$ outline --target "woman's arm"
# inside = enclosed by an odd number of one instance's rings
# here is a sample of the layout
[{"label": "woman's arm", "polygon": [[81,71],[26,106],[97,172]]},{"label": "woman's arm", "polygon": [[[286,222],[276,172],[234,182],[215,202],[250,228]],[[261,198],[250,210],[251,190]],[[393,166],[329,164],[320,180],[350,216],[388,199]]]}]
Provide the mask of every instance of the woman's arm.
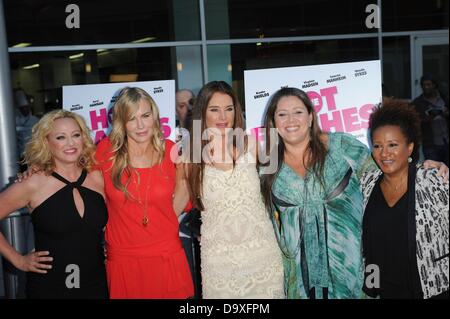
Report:
[{"label": "woman's arm", "polygon": [[186,177],[185,164],[176,164],[176,182],[173,200],[173,208],[177,216],[177,217],[184,211],[188,204],[189,200],[189,194],[188,185]]},{"label": "woman's arm", "polygon": [[[51,261],[52,257],[46,257],[50,253],[46,251],[33,252],[25,256],[23,256],[15,249],[10,244],[3,235],[4,234],[0,233],[0,254],[3,256],[17,268],[23,271],[30,271],[40,273],[46,273],[46,269],[50,269],[51,265],[41,263],[44,262]],[[15,183],[0,194],[0,220],[4,219],[11,213],[30,204],[31,195],[34,191],[33,186],[33,182],[29,179],[20,183]]]},{"label": "woman's arm", "polygon": [[[428,198],[433,200],[429,203],[433,203],[430,207],[429,213],[431,214],[430,219],[435,221],[436,226],[440,229],[445,239],[447,246],[448,247],[449,227],[449,186],[448,182],[443,181],[438,172],[434,171],[429,172],[426,176],[428,177],[430,183],[427,189],[435,189],[431,194],[430,193]],[[442,254],[448,253],[448,249],[442,252]],[[433,212],[430,210],[433,205],[434,207]]]},{"label": "woman's arm", "polygon": [[344,152],[344,156],[347,162],[349,163],[356,175],[360,179],[367,172],[372,170],[377,169],[377,167],[373,159],[372,159],[370,151],[368,147],[353,136],[349,134],[345,133],[328,133],[342,136],[341,137],[341,144],[340,146]]},{"label": "woman's arm", "polygon": [[449,168],[443,162],[439,162],[431,160],[425,160],[423,164],[424,168],[426,169],[430,169],[437,168],[438,170],[437,176],[438,176],[442,177],[444,181],[448,184],[449,176]]}]

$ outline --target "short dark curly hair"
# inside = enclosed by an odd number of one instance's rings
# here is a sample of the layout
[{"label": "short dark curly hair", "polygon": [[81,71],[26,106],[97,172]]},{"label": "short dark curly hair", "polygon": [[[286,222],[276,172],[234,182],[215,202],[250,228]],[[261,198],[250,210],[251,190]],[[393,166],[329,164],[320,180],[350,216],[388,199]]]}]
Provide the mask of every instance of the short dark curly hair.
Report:
[{"label": "short dark curly hair", "polygon": [[414,106],[406,101],[397,99],[385,99],[382,103],[375,107],[373,112],[370,117],[369,121],[370,137],[371,142],[373,142],[373,133],[379,128],[388,125],[398,126],[406,138],[408,143],[414,143],[414,147],[411,156],[414,162],[419,161],[419,151],[421,140],[421,123],[419,115],[415,109]]}]

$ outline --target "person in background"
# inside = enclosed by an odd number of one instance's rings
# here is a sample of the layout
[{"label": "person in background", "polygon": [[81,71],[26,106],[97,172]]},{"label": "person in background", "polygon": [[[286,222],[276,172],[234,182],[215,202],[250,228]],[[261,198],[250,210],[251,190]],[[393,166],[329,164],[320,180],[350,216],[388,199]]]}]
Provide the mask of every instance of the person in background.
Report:
[{"label": "person in background", "polygon": [[437,175],[437,170],[426,170],[419,161],[420,131],[420,119],[413,106],[403,101],[393,99],[384,101],[371,115],[369,123],[373,158],[381,170],[376,170],[365,173],[361,180],[364,198],[365,210],[363,222],[363,253],[366,265],[372,264],[379,267],[380,286],[375,288],[364,287],[364,291],[371,297],[390,298],[438,298],[449,299],[449,194],[448,183],[444,183]]},{"label": "person in background", "polygon": [[187,89],[181,89],[176,92],[176,127],[181,127],[185,128],[187,127],[187,123],[186,123],[189,113],[192,112],[192,99],[196,97],[195,96],[193,92]]},{"label": "person in background", "polygon": [[443,162],[447,165],[449,165],[449,153],[448,149],[449,139],[449,112],[448,97],[440,94],[438,84],[432,75],[423,75],[420,80],[420,82],[423,93],[412,102],[415,106],[421,120],[421,130],[423,135],[422,140],[423,154],[425,159],[429,159]]},{"label": "person in background", "polygon": [[200,244],[198,239],[200,236],[200,230],[201,224],[200,211],[195,208],[190,209],[190,210],[182,212],[178,217],[179,225],[179,235],[188,260],[194,286],[194,299],[201,299],[201,276],[200,267],[201,263],[200,258]]},{"label": "person in background", "polygon": [[31,113],[31,107],[30,102],[28,97],[23,89],[17,89],[14,93],[15,101],[15,105],[18,111],[15,119],[17,139],[17,148],[19,159],[21,172],[25,171],[27,167],[23,162],[23,155],[25,148],[26,143],[30,140],[32,132],[32,127],[40,120]]},{"label": "person in background", "polygon": [[107,212],[104,198],[103,179],[100,172],[95,170],[93,156],[95,148],[84,120],[77,114],[60,110],[48,113],[34,126],[30,142],[27,145],[24,153],[25,163],[37,171],[22,182],[14,184],[0,194],[0,220],[21,207],[27,207],[31,215],[35,237],[35,251],[23,256],[12,247],[0,232],[0,253],[17,268],[27,273],[26,294],[28,298],[49,298],[53,299],[70,298],[84,299],[93,298],[108,298],[108,293],[102,243],[103,230],[107,222]]},{"label": "person in background", "polygon": [[[183,211],[178,217],[180,229],[179,230],[179,235],[188,260],[194,284],[195,293],[194,298],[198,300],[201,296],[201,285],[200,262],[200,247],[198,239],[200,235],[200,212],[194,208],[188,211]],[[180,154],[182,151],[182,147],[184,140],[189,138],[189,130],[191,126],[193,105],[195,98],[193,92],[187,89],[182,89],[176,92],[176,141],[180,146]]]}]

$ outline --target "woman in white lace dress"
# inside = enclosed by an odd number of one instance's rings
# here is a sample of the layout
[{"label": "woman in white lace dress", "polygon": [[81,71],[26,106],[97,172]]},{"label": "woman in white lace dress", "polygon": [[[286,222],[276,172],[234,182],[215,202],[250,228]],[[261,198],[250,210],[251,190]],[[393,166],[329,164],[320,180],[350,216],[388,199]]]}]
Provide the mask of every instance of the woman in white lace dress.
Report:
[{"label": "woman in white lace dress", "polygon": [[[201,125],[201,132],[208,131],[201,142],[201,163],[188,163],[187,174],[192,201],[202,212],[201,241],[201,269],[203,298],[284,298],[283,268],[280,250],[278,246],[271,221],[263,203],[260,191],[260,182],[256,167],[256,154],[254,144],[238,132],[243,133],[243,118],[241,109],[237,99],[228,83],[215,81],[207,84],[200,91],[194,106],[194,125]],[[191,135],[192,146],[191,151],[191,159],[200,157],[198,153],[199,149],[194,147],[199,137]],[[239,136],[232,137],[233,132]]]}]

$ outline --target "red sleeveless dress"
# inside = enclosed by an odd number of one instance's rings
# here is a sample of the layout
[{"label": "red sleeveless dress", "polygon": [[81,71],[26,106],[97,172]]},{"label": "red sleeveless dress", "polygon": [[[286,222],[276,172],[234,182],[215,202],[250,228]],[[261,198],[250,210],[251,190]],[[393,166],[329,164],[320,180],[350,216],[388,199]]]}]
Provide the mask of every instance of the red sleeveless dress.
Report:
[{"label": "red sleeveless dress", "polygon": [[[165,140],[165,154],[162,163],[148,168],[138,168],[133,173],[127,189],[131,195],[127,199],[124,193],[114,187],[111,177],[111,144],[108,138],[104,138],[97,146],[96,159],[103,174],[105,183],[106,202],[109,216],[105,235],[107,251],[107,258],[106,267],[110,298],[174,298],[188,298],[194,295],[193,283],[186,256],[179,238],[179,226],[177,218],[172,206],[172,198],[175,187],[176,168],[170,157],[170,150],[175,144],[169,140]],[[146,227],[142,221],[147,216],[148,222]],[[122,175],[122,183],[125,184],[126,178]]]}]

